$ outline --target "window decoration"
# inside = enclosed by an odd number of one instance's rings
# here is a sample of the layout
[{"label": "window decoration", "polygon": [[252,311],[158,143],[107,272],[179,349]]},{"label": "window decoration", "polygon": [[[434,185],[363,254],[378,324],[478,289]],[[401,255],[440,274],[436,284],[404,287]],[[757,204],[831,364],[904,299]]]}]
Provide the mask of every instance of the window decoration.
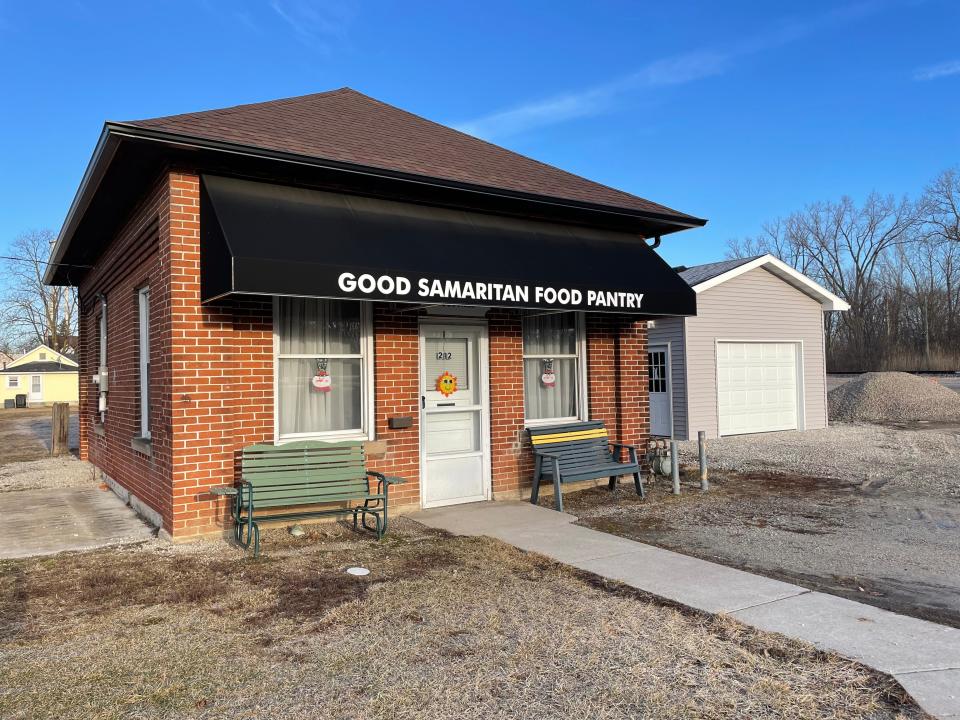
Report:
[{"label": "window decoration", "polygon": [[556,375],[554,371],[554,362],[553,358],[543,358],[543,372],[541,375],[541,382],[545,388],[551,389],[555,387],[556,383]]},{"label": "window decoration", "polygon": [[329,393],[332,389],[332,379],[328,371],[328,360],[324,358],[317,360],[317,372],[311,380],[311,387],[316,391],[325,393]]},{"label": "window decoration", "polygon": [[457,391],[457,377],[453,375],[448,371],[444,371],[437,379],[436,384],[436,388],[444,397],[448,397]]}]

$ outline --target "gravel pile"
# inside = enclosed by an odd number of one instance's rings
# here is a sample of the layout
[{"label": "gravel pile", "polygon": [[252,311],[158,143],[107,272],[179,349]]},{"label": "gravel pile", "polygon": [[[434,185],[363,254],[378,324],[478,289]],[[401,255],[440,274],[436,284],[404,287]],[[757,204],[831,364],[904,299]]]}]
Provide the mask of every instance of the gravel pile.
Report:
[{"label": "gravel pile", "polygon": [[900,372],[873,372],[839,386],[828,393],[829,414],[830,420],[877,422],[908,422],[915,421],[942,422],[960,421],[960,395],[934,380]]}]

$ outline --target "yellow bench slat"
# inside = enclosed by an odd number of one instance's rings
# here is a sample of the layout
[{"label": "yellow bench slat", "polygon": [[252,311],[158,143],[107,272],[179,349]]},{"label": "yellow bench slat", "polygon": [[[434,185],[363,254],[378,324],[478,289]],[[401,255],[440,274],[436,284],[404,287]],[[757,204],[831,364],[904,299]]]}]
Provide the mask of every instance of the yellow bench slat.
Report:
[{"label": "yellow bench slat", "polygon": [[607,437],[607,431],[604,429],[594,429],[582,431],[571,431],[567,432],[533,436],[531,439],[532,444],[535,445],[567,441],[573,441],[586,439],[601,438]]}]

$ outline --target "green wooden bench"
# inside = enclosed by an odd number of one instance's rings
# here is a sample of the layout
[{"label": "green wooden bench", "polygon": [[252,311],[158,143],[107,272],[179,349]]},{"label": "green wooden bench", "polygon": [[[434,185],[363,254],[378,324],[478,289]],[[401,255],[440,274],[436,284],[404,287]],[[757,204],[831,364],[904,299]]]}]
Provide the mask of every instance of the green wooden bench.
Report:
[{"label": "green wooden bench", "polygon": [[[389,477],[367,469],[363,442],[357,441],[334,442],[299,441],[280,445],[256,444],[243,449],[241,463],[241,479],[235,490],[233,509],[236,539],[247,548],[253,543],[255,557],[259,556],[260,542],[259,520],[297,520],[332,515],[352,515],[355,530],[359,519],[363,527],[376,533],[378,541],[388,529],[388,493],[390,485],[403,482],[401,478]],[[371,477],[377,479],[377,491],[371,494],[369,481]],[[339,507],[315,507],[337,503]],[[372,518],[373,526],[368,525],[368,518]]]},{"label": "green wooden bench", "polygon": [[[636,491],[641,498],[645,496],[636,446],[610,441],[603,421],[590,421],[566,425],[532,427],[527,429],[533,448],[535,463],[531,502],[537,504],[540,482],[547,477],[553,479],[555,506],[558,511],[563,511],[563,505],[561,485],[565,483],[609,477],[609,488],[613,490],[620,475],[633,474]],[[629,460],[625,462],[621,461],[623,449],[627,451]]]}]

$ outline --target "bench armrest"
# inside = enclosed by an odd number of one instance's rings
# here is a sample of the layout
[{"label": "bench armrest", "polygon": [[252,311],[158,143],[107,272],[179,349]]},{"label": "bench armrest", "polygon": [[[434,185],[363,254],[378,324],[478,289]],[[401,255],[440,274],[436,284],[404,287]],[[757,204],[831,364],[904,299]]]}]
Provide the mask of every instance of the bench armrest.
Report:
[{"label": "bench armrest", "polygon": [[208,489],[208,492],[213,495],[220,496],[236,496],[238,493],[238,488],[234,486],[217,486]]},{"label": "bench armrest", "polygon": [[382,492],[383,487],[398,484],[405,484],[406,480],[402,478],[394,476],[388,476],[376,471],[368,471],[365,472],[368,476],[376,478],[378,482],[378,493]]},{"label": "bench armrest", "polygon": [[628,444],[617,442],[609,442],[608,444],[613,447],[625,448],[635,451],[637,449],[635,445]]},{"label": "bench armrest", "polygon": [[534,449],[534,453],[539,456],[548,458],[553,459],[560,459],[560,456],[546,451]]}]

